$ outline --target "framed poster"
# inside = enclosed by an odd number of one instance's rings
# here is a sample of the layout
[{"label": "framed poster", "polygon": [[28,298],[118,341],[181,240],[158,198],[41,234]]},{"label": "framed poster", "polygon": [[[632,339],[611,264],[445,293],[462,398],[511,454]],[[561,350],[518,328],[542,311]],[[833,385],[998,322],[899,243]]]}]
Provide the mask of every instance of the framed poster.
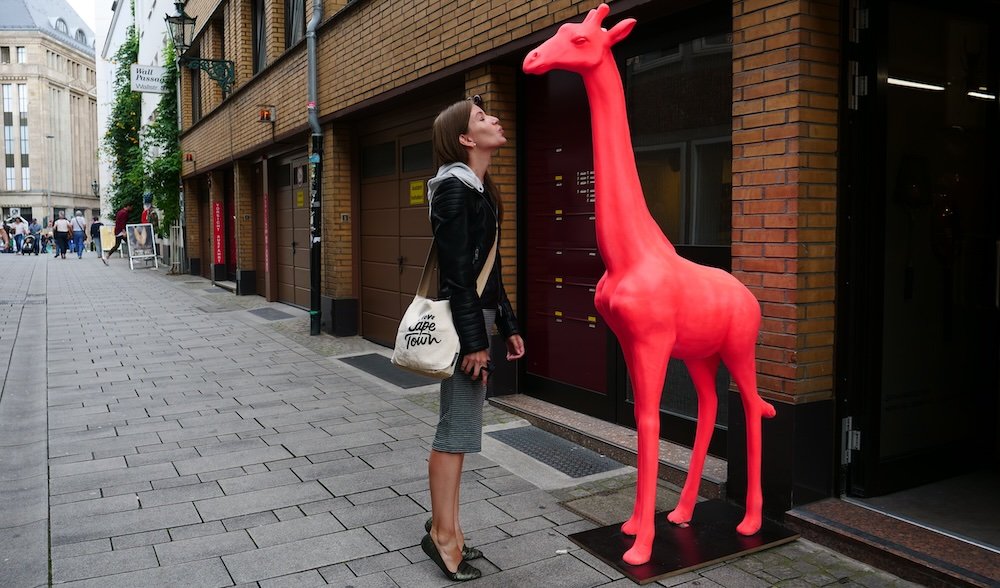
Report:
[{"label": "framed poster", "polygon": [[134,270],[134,264],[135,260],[143,259],[145,260],[152,259],[155,267],[159,266],[156,258],[155,237],[153,230],[152,224],[147,223],[141,224],[126,224],[126,233],[128,244],[130,268]]},{"label": "framed poster", "polygon": [[114,246],[116,239],[114,232],[114,227],[109,225],[102,225],[100,228],[100,247],[102,251],[110,251]]}]

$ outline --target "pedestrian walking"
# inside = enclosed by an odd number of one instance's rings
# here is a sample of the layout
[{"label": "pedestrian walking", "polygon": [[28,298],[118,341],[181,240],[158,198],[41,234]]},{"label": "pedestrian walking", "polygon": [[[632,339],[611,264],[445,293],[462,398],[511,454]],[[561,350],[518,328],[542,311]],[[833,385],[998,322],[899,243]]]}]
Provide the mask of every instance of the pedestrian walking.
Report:
[{"label": "pedestrian walking", "polygon": [[91,240],[91,249],[97,251],[100,255],[104,255],[101,246],[101,239],[100,230],[103,225],[98,216],[95,215],[89,229]]},{"label": "pedestrian walking", "polygon": [[81,210],[76,210],[75,215],[71,222],[73,241],[73,250],[78,254],[78,259],[82,259],[87,231],[87,224],[85,219]]},{"label": "pedestrian walking", "polygon": [[15,218],[12,227],[14,236],[15,250],[18,254],[22,254],[23,245],[25,237],[29,234],[28,225],[21,216]]},{"label": "pedestrian walking", "polygon": [[121,244],[126,238],[126,233],[125,228],[132,210],[132,205],[128,204],[119,210],[116,214],[114,231],[115,231],[116,240],[112,249],[108,251],[106,255],[101,256],[102,262],[108,266],[108,260],[119,248]]},{"label": "pedestrian walking", "polygon": [[56,252],[55,257],[65,259],[65,255],[69,245],[69,239],[72,233],[72,228],[70,223],[65,217],[65,211],[58,211],[58,217],[53,224],[53,228],[56,245]]},{"label": "pedestrian walking", "polygon": [[42,228],[37,219],[32,218],[29,227],[29,233],[34,239],[35,243],[33,252],[36,257],[39,253],[39,250],[42,246],[41,234]]},{"label": "pedestrian walking", "polygon": [[430,455],[428,469],[432,516],[425,526],[428,533],[421,542],[422,549],[451,581],[465,581],[481,577],[481,571],[466,562],[482,555],[477,549],[466,546],[459,518],[459,491],[464,455],[481,451],[482,409],[486,393],[487,378],[493,369],[489,351],[490,332],[494,323],[506,341],[508,361],[518,359],[524,355],[524,342],[501,279],[499,250],[482,295],[477,293],[477,278],[497,238],[503,209],[499,191],[487,172],[492,156],[507,141],[498,119],[485,113],[478,97],[453,104],[441,112],[434,122],[432,140],[438,172],[427,184],[432,230],[437,246],[439,266],[439,297],[449,300],[460,342],[459,363],[453,376],[442,381],[439,420]]}]

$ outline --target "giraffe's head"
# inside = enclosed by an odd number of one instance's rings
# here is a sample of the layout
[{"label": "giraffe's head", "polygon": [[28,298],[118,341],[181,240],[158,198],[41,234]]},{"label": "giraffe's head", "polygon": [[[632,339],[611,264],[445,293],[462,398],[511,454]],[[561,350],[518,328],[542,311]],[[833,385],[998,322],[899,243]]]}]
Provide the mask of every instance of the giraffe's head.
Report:
[{"label": "giraffe's head", "polygon": [[530,74],[543,74],[555,69],[560,69],[583,74],[596,66],[605,59],[612,59],[610,48],[629,34],[636,21],[630,18],[622,20],[609,30],[602,28],[601,23],[610,10],[607,4],[603,4],[590,11],[582,23],[567,23],[560,27],[554,36],[529,53],[523,63],[523,72]]}]

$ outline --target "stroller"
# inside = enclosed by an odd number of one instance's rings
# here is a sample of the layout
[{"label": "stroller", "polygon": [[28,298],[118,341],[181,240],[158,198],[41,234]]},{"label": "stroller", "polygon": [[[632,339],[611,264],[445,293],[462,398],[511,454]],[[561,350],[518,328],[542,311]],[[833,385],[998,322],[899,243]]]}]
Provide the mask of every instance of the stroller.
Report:
[{"label": "stroller", "polygon": [[22,245],[22,254],[27,255],[32,254],[38,255],[39,244],[37,243],[37,239],[35,235],[29,234],[24,239]]}]

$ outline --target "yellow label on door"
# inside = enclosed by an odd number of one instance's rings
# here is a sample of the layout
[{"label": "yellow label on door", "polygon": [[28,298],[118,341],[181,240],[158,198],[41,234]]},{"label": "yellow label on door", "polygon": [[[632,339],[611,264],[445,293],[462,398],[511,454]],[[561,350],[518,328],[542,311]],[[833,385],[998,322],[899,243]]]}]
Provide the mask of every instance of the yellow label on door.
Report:
[{"label": "yellow label on door", "polygon": [[305,206],[305,200],[304,191],[296,191],[296,207],[300,207],[300,208]]},{"label": "yellow label on door", "polygon": [[415,181],[410,181],[409,186],[409,205],[421,205],[425,203],[425,183],[421,180],[417,180]]}]

